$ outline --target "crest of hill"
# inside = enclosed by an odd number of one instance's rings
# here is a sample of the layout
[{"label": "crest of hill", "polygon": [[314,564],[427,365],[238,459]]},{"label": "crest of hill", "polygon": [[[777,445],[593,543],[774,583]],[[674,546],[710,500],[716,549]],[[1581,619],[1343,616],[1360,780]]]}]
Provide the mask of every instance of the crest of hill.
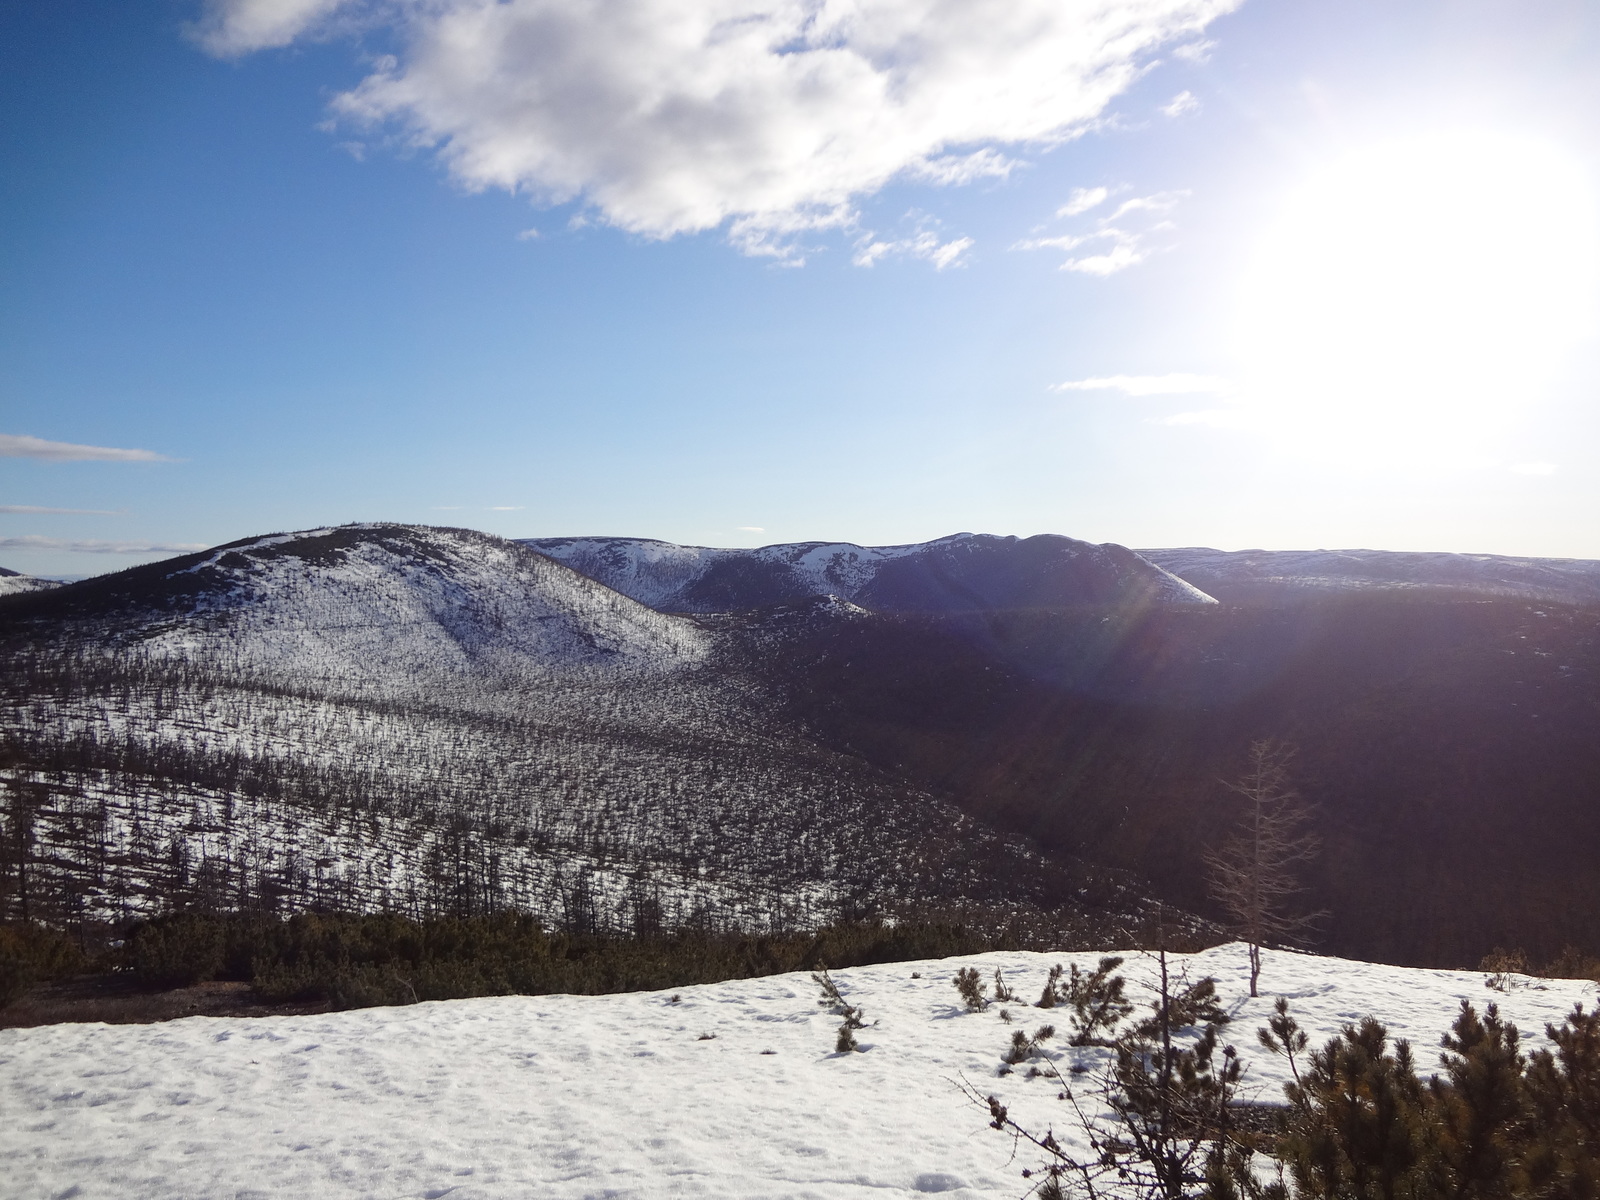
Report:
[{"label": "crest of hill", "polygon": [[830,595],[877,612],[960,612],[1098,605],[1112,606],[1205,605],[1216,602],[1207,594],[1121,545],[1088,543],[1058,535],[1019,537],[961,533],[924,543],[876,547],[820,542],[773,545],[756,549],[724,549],[679,545],[650,539],[603,537],[526,539],[524,544],[662,612],[708,614],[795,603],[814,596]]},{"label": "crest of hill", "polygon": [[1437,552],[1403,552],[1368,550],[1245,551],[1227,552],[1206,547],[1143,549],[1138,554],[1228,602],[1281,601],[1315,592],[1399,590],[1453,592],[1581,605],[1600,603],[1600,560],[1540,558]]},{"label": "crest of hill", "polygon": [[708,635],[686,619],[664,616],[515,542],[468,530],[371,522],[258,537],[9,600],[0,615],[16,634],[39,622],[68,621],[121,642],[135,641],[150,651],[240,667],[331,677],[397,678],[440,671],[589,665],[661,668],[696,662],[706,653]]}]

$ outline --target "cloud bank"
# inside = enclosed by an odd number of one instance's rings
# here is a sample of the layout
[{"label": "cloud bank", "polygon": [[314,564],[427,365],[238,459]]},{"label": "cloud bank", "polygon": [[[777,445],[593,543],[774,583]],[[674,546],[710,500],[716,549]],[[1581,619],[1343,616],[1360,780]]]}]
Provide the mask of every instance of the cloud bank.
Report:
[{"label": "cloud bank", "polygon": [[122,515],[114,510],[92,510],[72,508],[26,505],[0,505],[0,514],[23,515]]},{"label": "cloud bank", "polygon": [[46,440],[26,435],[0,435],[0,457],[27,458],[50,461],[113,461],[136,462],[171,462],[176,460],[149,450],[102,447]]},{"label": "cloud bank", "polygon": [[854,0],[210,0],[193,36],[214,55],[235,56],[337,31],[341,23],[388,26],[405,48],[332,103],[337,115],[354,124],[394,129],[411,145],[435,149],[457,181],[469,189],[504,188],[549,204],[582,200],[600,220],[632,233],[661,238],[726,226],[732,242],[747,252],[783,255],[801,233],[853,225],[855,201],[897,178],[949,184],[1005,175],[1014,164],[996,146],[1045,148],[1081,134],[1168,44],[1188,42],[1243,0]]},{"label": "cloud bank", "polygon": [[169,543],[137,541],[73,540],[27,535],[29,536],[0,537],[0,549],[44,550],[107,554],[187,553],[207,549],[203,543]]}]

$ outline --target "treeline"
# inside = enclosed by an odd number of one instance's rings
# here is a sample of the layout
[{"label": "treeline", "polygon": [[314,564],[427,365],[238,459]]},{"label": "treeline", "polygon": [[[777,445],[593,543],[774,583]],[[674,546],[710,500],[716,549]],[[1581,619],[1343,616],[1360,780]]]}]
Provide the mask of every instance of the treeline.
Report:
[{"label": "treeline", "polygon": [[[37,982],[81,973],[122,974],[155,991],[217,980],[247,981],[266,1002],[314,1002],[344,1008],[506,994],[588,994],[663,989],[832,966],[842,967],[1016,949],[1060,949],[1064,931],[1045,914],[1024,912],[968,920],[844,921],[813,930],[755,934],[691,928],[627,935],[554,929],[524,913],[415,920],[398,914],[301,914],[285,918],[256,913],[182,913],[136,923],[115,940],[101,936],[98,949],[64,931],[34,924],[0,925],[0,1001],[11,1002]],[[1144,939],[1157,936],[1153,923]]]}]

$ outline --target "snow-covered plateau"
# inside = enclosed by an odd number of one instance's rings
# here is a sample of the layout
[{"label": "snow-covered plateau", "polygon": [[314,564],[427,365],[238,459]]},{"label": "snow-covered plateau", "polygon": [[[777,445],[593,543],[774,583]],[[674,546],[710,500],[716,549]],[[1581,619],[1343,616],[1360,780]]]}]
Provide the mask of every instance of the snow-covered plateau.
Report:
[{"label": "snow-covered plateau", "polygon": [[[833,973],[840,990],[868,1019],[856,1054],[832,1051],[838,1019],[818,1004],[819,990],[804,973],[648,993],[461,1000],[293,1018],[193,1018],[149,1026],[65,1025],[0,1032],[0,1175],[12,1200],[243,1197],[543,1198],[642,1197],[908,1197],[930,1193],[1013,1200],[1028,1189],[1019,1172],[1035,1163],[987,1125],[988,1115],[962,1096],[961,1081],[1000,1097],[1022,1124],[1071,1140],[1074,1126],[1051,1081],[997,1073],[1012,1030],[1037,1025],[1050,1015],[1015,1003],[1009,1025],[996,1007],[967,1013],[950,983],[957,968],[999,969],[1022,996],[1037,995],[1052,963],[1074,961],[1092,970],[1091,955],[992,953],[968,958],[871,966]],[[1499,1007],[1522,1030],[1526,1050],[1545,1045],[1544,1025],[1595,999],[1595,983],[1514,978],[1504,993],[1487,989],[1483,973],[1424,970],[1267,951],[1261,998],[1249,999],[1245,948],[1236,944],[1170,960],[1190,981],[1214,975],[1247,1071],[1242,1099],[1277,1103],[1287,1069],[1254,1039],[1280,995],[1316,1044],[1370,1013],[1413,1044],[1424,1071],[1463,999]],[[1133,998],[1148,1001],[1155,962],[1132,952],[1123,967]],[[1105,1050],[1062,1048],[1058,1065],[1094,1068]]]}]

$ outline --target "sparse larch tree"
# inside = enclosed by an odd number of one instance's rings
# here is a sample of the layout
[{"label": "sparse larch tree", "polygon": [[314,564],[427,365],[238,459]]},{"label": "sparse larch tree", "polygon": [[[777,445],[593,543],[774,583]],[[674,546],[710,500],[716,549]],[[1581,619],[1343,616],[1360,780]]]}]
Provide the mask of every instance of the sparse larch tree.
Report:
[{"label": "sparse larch tree", "polygon": [[1296,869],[1316,855],[1321,840],[1306,828],[1314,812],[1292,785],[1288,768],[1295,748],[1274,740],[1258,740],[1251,745],[1248,768],[1241,779],[1226,785],[1246,802],[1235,833],[1206,855],[1211,896],[1233,919],[1237,934],[1249,944],[1251,997],[1257,996],[1263,943],[1299,941],[1324,914],[1300,911],[1293,902],[1304,890]]}]

